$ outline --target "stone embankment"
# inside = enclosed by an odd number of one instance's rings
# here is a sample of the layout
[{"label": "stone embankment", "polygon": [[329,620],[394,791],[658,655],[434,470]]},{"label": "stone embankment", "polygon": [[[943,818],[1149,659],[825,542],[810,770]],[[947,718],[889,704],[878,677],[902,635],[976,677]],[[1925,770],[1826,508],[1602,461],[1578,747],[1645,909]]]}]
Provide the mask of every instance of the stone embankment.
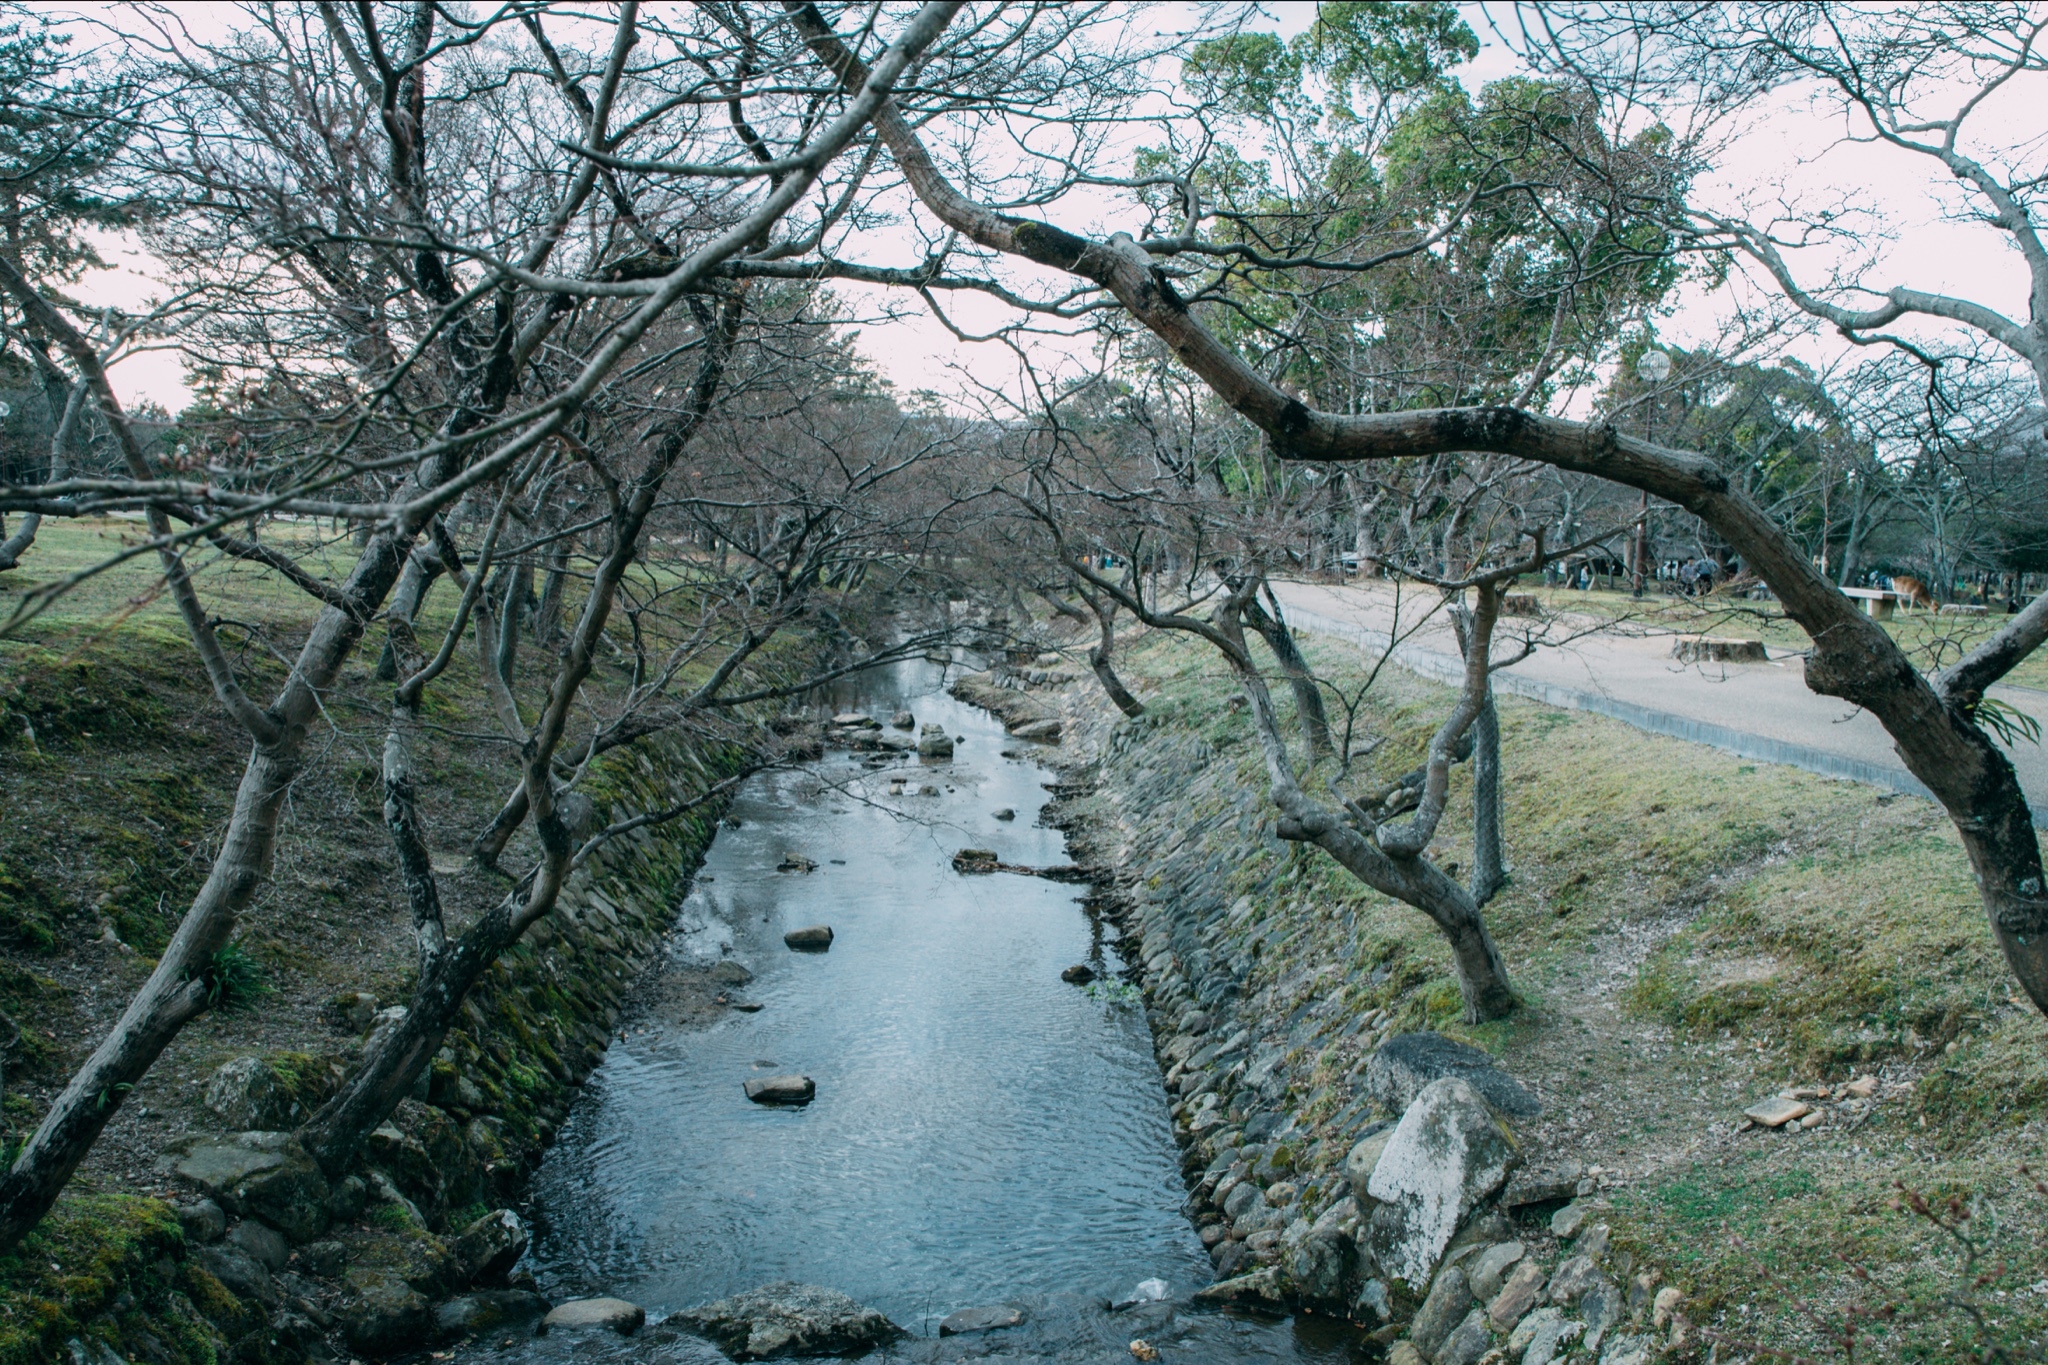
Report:
[{"label": "stone embankment", "polygon": [[1211,1303],[1347,1317],[1373,1332],[1400,1364],[1473,1365],[1487,1357],[1543,1365],[1567,1359],[1636,1365],[1689,1346],[1680,1293],[1608,1245],[1598,1168],[1528,1158],[1513,1131],[1543,1103],[1480,1050],[1417,1027],[1426,1011],[1397,957],[1373,962],[1351,916],[1312,904],[1300,890],[1302,849],[1276,840],[1262,780],[1219,755],[1202,733],[1215,718],[1165,702],[1135,720],[1118,714],[1089,686],[1036,685],[1014,673],[959,679],[954,693],[996,711],[1013,731],[1057,720],[1065,733],[1070,796],[1047,810],[1068,832],[1080,861],[1117,870],[1111,915],[1144,996],[1190,1193],[1185,1206],[1216,1266],[1216,1282],[1196,1296]]},{"label": "stone embankment", "polygon": [[[173,1207],[182,1232],[151,1252],[156,1257],[108,1279],[120,1292],[78,1338],[74,1356],[162,1361],[382,1358],[520,1325],[529,1332],[548,1310],[528,1277],[513,1271],[529,1235],[511,1205],[609,1043],[631,984],[657,951],[686,885],[713,838],[722,806],[715,803],[674,821],[640,827],[604,846],[572,876],[555,912],[502,957],[469,998],[417,1093],[371,1136],[359,1172],[330,1183],[298,1147],[290,1131],[331,1093],[372,1035],[404,1015],[363,992],[344,993],[331,1004],[332,1051],[239,1057],[217,1071],[205,1094],[221,1130],[165,1155],[166,1174],[186,1192]],[[606,824],[661,809],[739,769],[738,754],[706,756],[678,742],[657,742],[611,756],[582,786]]]}]

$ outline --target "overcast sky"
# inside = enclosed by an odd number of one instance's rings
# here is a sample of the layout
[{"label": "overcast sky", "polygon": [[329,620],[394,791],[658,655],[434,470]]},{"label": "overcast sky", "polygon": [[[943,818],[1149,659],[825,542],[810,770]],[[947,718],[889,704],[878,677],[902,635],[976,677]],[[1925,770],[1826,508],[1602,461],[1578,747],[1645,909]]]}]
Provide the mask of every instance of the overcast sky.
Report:
[{"label": "overcast sky", "polygon": [[[1868,228],[1856,249],[1871,265],[1858,276],[1881,288],[1896,284],[1963,295],[2020,318],[2026,317],[2026,274],[2016,252],[1997,230],[1944,215],[1959,202],[1952,183],[1931,161],[1878,145],[1850,142],[1841,116],[1809,103],[1810,94],[1790,87],[1730,145],[1718,168],[1695,188],[1695,201],[1722,209],[1779,198],[1809,205],[1850,206],[1865,212]],[[846,291],[857,312],[893,306],[909,315],[863,329],[863,348],[902,392],[933,389],[950,398],[972,390],[971,374],[981,383],[1008,388],[1016,366],[1008,350],[992,343],[963,344],[908,297]],[[110,240],[104,246],[113,268],[86,280],[79,292],[90,301],[134,309],[159,289],[150,260],[128,241]],[[112,375],[123,400],[150,399],[176,411],[189,396],[175,350],[128,358]],[[1740,282],[1712,295],[1694,289],[1679,300],[1674,316],[1658,321],[1661,334],[1674,345],[1694,345],[1712,338],[1749,285]],[[1999,144],[2041,139],[2048,127],[2036,103],[2038,91],[2017,90],[1980,112],[1984,135]],[[1485,6],[1463,6],[1483,48],[1461,76],[1473,88],[1521,69],[1520,60],[1495,36]],[[956,324],[971,332],[987,331],[1009,315],[991,300],[969,296],[957,300]],[[1056,215],[1069,227],[1098,230],[1115,227],[1109,200],[1066,206]],[[1279,33],[1300,32],[1314,11],[1310,0],[1283,0],[1266,7]],[[1830,248],[1803,252],[1797,268],[1815,282],[1851,260]],[[1148,10],[1161,29],[1182,30],[1192,17],[1183,3],[1157,3]],[[1822,334],[1796,346],[1806,360],[1823,363],[1843,346]],[[879,263],[901,265],[884,251],[864,253]],[[76,14],[89,7],[50,5],[51,11]],[[185,16],[200,27],[202,9],[190,8]],[[1078,347],[1057,347],[1073,364]]]}]

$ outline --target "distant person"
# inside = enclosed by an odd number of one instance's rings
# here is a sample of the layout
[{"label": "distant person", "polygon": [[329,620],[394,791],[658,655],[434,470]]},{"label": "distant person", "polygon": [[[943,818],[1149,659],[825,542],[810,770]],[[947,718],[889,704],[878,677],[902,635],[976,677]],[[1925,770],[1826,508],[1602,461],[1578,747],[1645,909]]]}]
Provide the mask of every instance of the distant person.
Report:
[{"label": "distant person", "polygon": [[1696,592],[1701,596],[1713,592],[1714,582],[1719,567],[1712,559],[1702,558],[1694,562]]}]

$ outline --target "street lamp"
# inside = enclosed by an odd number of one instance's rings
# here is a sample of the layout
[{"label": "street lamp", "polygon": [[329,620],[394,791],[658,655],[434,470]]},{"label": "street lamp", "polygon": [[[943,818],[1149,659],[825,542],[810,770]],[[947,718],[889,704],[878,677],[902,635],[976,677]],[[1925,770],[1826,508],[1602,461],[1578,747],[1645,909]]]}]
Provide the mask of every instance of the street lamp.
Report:
[{"label": "street lamp", "polygon": [[[1643,490],[1635,541],[1633,588],[1633,596],[1640,599],[1645,593],[1645,566],[1648,549],[1647,522],[1649,507],[1649,493]],[[1641,355],[1636,364],[1636,376],[1647,385],[1656,386],[1669,377],[1672,366],[1669,354],[1652,348]],[[1654,420],[1656,409],[1654,402],[1650,405],[1646,436],[1654,441]]]}]

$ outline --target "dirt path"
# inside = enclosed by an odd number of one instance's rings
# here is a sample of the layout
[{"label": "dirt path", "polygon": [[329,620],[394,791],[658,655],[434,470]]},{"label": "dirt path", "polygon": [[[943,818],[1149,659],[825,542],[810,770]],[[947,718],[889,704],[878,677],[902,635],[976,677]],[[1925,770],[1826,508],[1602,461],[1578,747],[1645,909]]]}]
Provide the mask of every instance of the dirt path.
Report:
[{"label": "dirt path", "polygon": [[[1550,704],[1600,712],[1650,731],[1715,745],[1752,758],[1925,795],[1895,754],[1889,736],[1871,715],[1807,690],[1798,651],[1773,647],[1766,663],[1683,664],[1672,658],[1670,635],[1599,633],[1539,651],[1499,675],[1497,686]],[[1281,582],[1274,586],[1292,621],[1307,633],[1351,638],[1367,649],[1383,649],[1390,633],[1402,635],[1395,660],[1425,676],[1443,679],[1461,671],[1449,622],[1440,616],[1419,624],[1426,600],[1412,595],[1398,604],[1391,590]],[[2048,749],[2024,742],[2008,751],[2039,821],[2048,809]],[[2048,695],[2030,689],[1999,687],[1995,696],[2048,724]]]}]

